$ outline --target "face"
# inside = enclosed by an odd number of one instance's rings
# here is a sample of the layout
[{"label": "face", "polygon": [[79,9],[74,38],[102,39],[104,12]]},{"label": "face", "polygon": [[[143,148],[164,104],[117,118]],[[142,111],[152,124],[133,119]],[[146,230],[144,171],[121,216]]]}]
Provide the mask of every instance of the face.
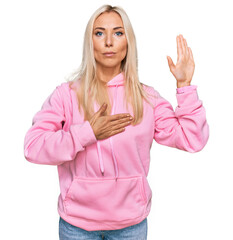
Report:
[{"label": "face", "polygon": [[122,20],[119,14],[115,12],[104,12],[95,20],[93,30],[93,38],[94,56],[96,61],[97,67],[118,68],[120,69],[121,61],[125,58],[127,51],[127,40],[126,38]]}]

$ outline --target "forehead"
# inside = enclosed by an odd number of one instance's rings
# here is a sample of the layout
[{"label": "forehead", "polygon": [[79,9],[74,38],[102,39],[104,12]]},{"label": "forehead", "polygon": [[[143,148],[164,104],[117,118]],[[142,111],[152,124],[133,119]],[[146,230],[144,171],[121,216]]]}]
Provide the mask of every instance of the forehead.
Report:
[{"label": "forehead", "polygon": [[98,27],[111,28],[118,26],[122,26],[123,28],[123,23],[121,17],[118,13],[114,12],[105,12],[103,13],[95,19],[94,26],[94,27]]}]

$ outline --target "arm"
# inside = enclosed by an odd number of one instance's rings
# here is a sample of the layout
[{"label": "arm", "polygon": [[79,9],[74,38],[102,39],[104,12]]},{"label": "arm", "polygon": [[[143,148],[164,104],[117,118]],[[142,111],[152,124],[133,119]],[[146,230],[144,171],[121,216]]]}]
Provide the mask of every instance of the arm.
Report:
[{"label": "arm", "polygon": [[97,141],[89,122],[87,121],[81,124],[71,124],[69,131],[64,131],[62,128],[62,122],[66,121],[61,97],[58,86],[53,92],[46,100],[43,105],[41,110],[34,116],[32,125],[26,134],[24,141],[24,155],[26,159],[30,162],[40,164],[54,165],[58,165],[64,163],[64,162],[73,160],[78,152],[83,151],[85,147]]},{"label": "arm", "polygon": [[178,105],[174,112],[172,107],[170,103],[165,99],[161,97],[156,90],[155,93],[157,97],[156,104],[154,110],[154,116],[155,126],[154,137],[155,141],[160,144],[176,148],[190,152],[197,152],[201,150],[206,144],[208,140],[209,134],[209,127],[207,123],[206,118],[205,110],[202,104],[197,95],[196,86],[188,86],[181,88],[177,88],[177,94],[176,94]]}]

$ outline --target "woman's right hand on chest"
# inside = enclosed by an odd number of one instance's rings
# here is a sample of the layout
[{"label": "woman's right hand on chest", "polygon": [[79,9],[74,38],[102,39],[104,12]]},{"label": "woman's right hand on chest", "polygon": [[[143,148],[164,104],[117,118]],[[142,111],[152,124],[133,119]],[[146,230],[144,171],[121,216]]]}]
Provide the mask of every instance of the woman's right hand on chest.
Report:
[{"label": "woman's right hand on chest", "polygon": [[103,106],[105,105],[103,104],[98,111],[94,114],[93,115],[89,122],[97,139],[99,140],[104,139],[124,131],[126,126],[130,124],[133,119],[133,117],[128,113],[123,113],[112,115],[107,115],[105,116],[103,115],[107,108],[107,105]]}]

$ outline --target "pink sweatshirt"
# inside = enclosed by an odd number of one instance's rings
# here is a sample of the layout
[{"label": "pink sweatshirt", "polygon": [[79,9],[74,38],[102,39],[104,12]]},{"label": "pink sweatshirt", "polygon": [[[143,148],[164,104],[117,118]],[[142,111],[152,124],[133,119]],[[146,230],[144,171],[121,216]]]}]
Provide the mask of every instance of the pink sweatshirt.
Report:
[{"label": "pink sweatshirt", "polygon": [[[153,139],[160,144],[190,152],[198,152],[206,145],[209,135],[209,127],[206,121],[205,110],[197,94],[196,86],[189,86],[177,89],[177,99],[178,105],[174,112],[170,103],[159,95],[153,87],[142,85],[146,90],[155,96],[150,98],[153,104],[153,108],[144,100],[144,114],[143,121],[136,126],[128,125],[123,132],[102,140],[97,140],[91,127],[89,121],[84,121],[83,114],[78,111],[76,93],[70,88],[68,83],[64,82],[54,90],[44,103],[41,110],[34,116],[32,125],[26,134],[24,142],[24,155],[29,162],[40,164],[57,165],[60,187],[60,194],[58,198],[58,213],[65,220],[71,224],[89,231],[100,230],[112,230],[127,227],[139,223],[147,217],[151,209],[152,191],[147,180],[150,162],[150,151]],[[123,72],[116,76],[107,83],[109,93],[113,100],[112,114],[128,112],[123,104],[124,84],[124,76]],[[100,107],[95,104],[95,112]],[[131,107],[129,112],[133,116]]]}]

